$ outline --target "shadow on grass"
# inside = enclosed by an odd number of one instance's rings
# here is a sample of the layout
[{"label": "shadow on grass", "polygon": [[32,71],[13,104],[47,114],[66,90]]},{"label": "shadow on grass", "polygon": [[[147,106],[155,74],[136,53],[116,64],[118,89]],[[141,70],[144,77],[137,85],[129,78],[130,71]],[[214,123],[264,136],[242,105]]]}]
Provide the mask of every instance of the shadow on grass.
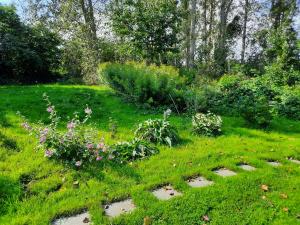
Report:
[{"label": "shadow on grass", "polygon": [[268,135],[271,133],[275,133],[285,135],[292,135],[299,134],[300,132],[300,122],[298,121],[294,121],[283,118],[274,118],[274,119],[271,124],[268,128],[258,128],[257,126],[253,126],[244,121],[242,118],[236,118],[228,117],[223,121],[225,121],[225,125],[223,129],[224,131],[224,135],[237,135],[242,137],[257,138],[262,138],[266,140],[267,141],[281,141]]},{"label": "shadow on grass", "polygon": [[17,145],[16,141],[6,136],[0,131],[0,147],[2,147],[8,150],[15,152],[19,152],[20,150]]}]

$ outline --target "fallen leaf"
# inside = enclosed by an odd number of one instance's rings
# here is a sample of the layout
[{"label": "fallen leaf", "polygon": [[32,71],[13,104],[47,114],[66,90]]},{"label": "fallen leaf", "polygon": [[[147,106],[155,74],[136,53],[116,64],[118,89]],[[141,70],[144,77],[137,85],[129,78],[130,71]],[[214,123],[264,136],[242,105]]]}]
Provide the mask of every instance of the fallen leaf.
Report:
[{"label": "fallen leaf", "polygon": [[205,221],[208,222],[210,220],[208,216],[209,215],[205,215],[201,218]]},{"label": "fallen leaf", "polygon": [[83,221],[83,223],[89,223],[90,222],[89,218],[85,217]]},{"label": "fallen leaf", "polygon": [[268,191],[269,189],[267,185],[261,185],[261,189],[264,191]]},{"label": "fallen leaf", "polygon": [[282,193],[280,195],[281,198],[285,199],[289,198],[288,197],[286,194]]},{"label": "fallen leaf", "polygon": [[144,224],[142,225],[150,225],[151,223],[151,218],[147,216],[147,217],[144,218]]},{"label": "fallen leaf", "polygon": [[288,212],[288,208],[284,207],[286,208],[283,208],[284,213],[285,212]]}]

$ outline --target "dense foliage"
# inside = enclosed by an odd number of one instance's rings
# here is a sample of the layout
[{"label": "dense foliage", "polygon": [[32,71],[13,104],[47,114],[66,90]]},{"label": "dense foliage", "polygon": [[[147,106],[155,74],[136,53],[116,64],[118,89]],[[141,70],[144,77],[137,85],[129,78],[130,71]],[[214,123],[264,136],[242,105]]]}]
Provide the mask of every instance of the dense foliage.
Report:
[{"label": "dense foliage", "polygon": [[129,99],[147,106],[174,105],[176,103],[183,101],[180,95],[180,92],[183,87],[184,82],[183,78],[179,76],[179,71],[175,68],[171,66],[158,66],[152,65],[148,66],[143,63],[128,62],[124,64],[112,63],[101,64],[99,70],[100,76],[107,82],[109,86],[116,90],[120,94]]},{"label": "dense foliage", "polygon": [[111,17],[112,21],[112,26],[115,32],[126,41],[130,42],[133,46],[136,55],[135,59],[141,58],[152,63],[163,63],[172,62],[175,55],[179,53],[179,49],[177,44],[179,41],[179,35],[181,23],[181,13],[178,7],[177,8],[178,1],[174,0],[164,1],[159,0],[147,1],[132,1],[125,0],[121,1],[112,1],[112,13]]},{"label": "dense foliage", "polygon": [[60,43],[59,39],[56,34],[50,31],[40,24],[38,24],[32,27],[23,24],[20,20],[14,9],[10,7],[0,6],[0,83],[26,83],[47,82],[55,80],[55,73],[59,66],[60,52],[58,47]]},{"label": "dense foliage", "polygon": [[141,159],[145,158],[154,154],[156,154],[160,151],[155,147],[150,145],[148,142],[140,140],[136,138],[129,142],[118,142],[118,143],[111,146],[110,147],[111,154],[113,155],[115,159],[121,162],[133,161],[134,160]]},{"label": "dense foliage", "polygon": [[215,136],[220,134],[221,133],[222,121],[221,117],[210,112],[206,113],[208,114],[198,113],[192,117],[192,120],[193,130],[196,134],[210,136]]},{"label": "dense foliage", "polygon": [[142,123],[139,124],[138,127],[135,132],[135,136],[139,139],[147,141],[154,143],[165,144],[171,146],[179,142],[179,136],[176,128],[170,124],[170,122],[168,119],[172,111],[168,110],[164,112],[164,118],[162,119],[151,119],[147,120]]}]

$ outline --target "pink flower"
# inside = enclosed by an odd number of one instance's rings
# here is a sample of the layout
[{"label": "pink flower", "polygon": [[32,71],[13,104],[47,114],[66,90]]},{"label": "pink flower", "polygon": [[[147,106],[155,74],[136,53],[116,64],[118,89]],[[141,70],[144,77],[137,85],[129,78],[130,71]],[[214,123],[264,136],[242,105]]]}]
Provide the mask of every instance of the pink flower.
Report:
[{"label": "pink flower", "polygon": [[74,129],[76,124],[73,122],[69,122],[67,125],[67,129]]},{"label": "pink flower", "polygon": [[22,127],[27,130],[28,130],[28,131],[32,129],[30,125],[26,122],[24,122],[23,124],[22,122]]},{"label": "pink flower", "polygon": [[54,151],[48,149],[48,150],[45,151],[45,155],[43,156],[48,157],[50,158],[54,153]]},{"label": "pink flower", "polygon": [[96,160],[99,161],[103,159],[103,157],[99,156],[97,156]]},{"label": "pink flower", "polygon": [[85,113],[89,115],[92,114],[92,110],[88,107],[85,109]]},{"label": "pink flower", "polygon": [[97,149],[101,149],[105,147],[104,143],[102,142],[98,144],[97,145]]},{"label": "pink flower", "polygon": [[46,137],[47,136],[43,135],[41,136],[39,142],[40,140],[40,144],[42,144],[46,142]]},{"label": "pink flower", "polygon": [[47,109],[47,113],[48,112],[50,113],[54,111],[54,107],[53,106],[49,106]]},{"label": "pink flower", "polygon": [[83,164],[82,163],[81,161],[77,161],[75,164],[75,166],[79,167]]},{"label": "pink flower", "polygon": [[205,215],[201,218],[205,221],[208,222],[210,220],[208,216],[209,215]]},{"label": "pink flower", "polygon": [[93,144],[90,143],[85,146],[89,149],[92,149],[94,147]]},{"label": "pink flower", "polygon": [[41,135],[46,136],[48,134],[49,130],[48,128],[43,128],[45,129],[41,131]]}]

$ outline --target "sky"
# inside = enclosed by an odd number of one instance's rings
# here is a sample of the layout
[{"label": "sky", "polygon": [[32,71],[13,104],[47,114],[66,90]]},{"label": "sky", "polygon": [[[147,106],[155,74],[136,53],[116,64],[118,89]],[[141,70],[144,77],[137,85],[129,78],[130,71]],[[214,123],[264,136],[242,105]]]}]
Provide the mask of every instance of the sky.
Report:
[{"label": "sky", "polygon": [[[298,34],[299,37],[300,35],[300,13],[298,13],[297,17],[295,19],[295,28]],[[17,2],[22,2],[22,0],[0,0],[0,3],[3,4],[7,4],[7,5]],[[300,8],[300,0],[297,0],[298,8]]]}]

